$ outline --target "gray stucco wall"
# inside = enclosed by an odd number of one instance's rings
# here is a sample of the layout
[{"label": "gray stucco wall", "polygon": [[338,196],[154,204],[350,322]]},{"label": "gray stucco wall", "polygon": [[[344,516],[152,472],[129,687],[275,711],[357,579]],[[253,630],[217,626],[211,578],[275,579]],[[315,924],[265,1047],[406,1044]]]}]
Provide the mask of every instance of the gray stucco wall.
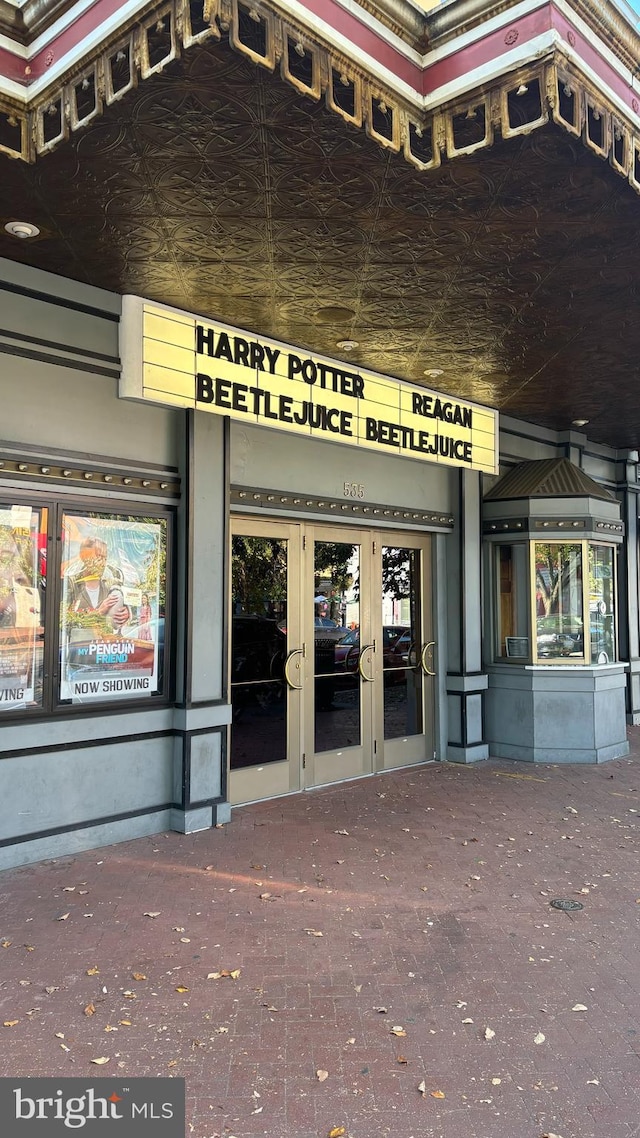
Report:
[{"label": "gray stucco wall", "polygon": [[[184,414],[168,409],[118,400],[118,317],[121,298],[0,259],[0,371],[2,392],[1,443],[26,458],[55,454],[88,464],[102,457],[117,464],[184,468]],[[22,719],[0,718],[0,868],[167,829],[173,800],[174,748],[173,709],[150,705],[137,710],[84,708],[43,721],[36,715]],[[96,497],[121,503],[123,498],[106,487],[36,484],[44,502],[66,497],[76,505]],[[9,501],[17,488],[30,489],[17,478],[4,477],[0,491]],[[126,502],[132,513],[145,512],[143,495]]]}]

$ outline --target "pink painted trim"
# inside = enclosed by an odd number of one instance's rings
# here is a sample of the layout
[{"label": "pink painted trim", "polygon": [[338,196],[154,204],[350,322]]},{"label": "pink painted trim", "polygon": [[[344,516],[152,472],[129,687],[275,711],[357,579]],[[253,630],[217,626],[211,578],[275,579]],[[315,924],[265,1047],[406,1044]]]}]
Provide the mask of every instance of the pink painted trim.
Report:
[{"label": "pink painted trim", "polygon": [[27,61],[23,58],[0,46],[0,76],[9,80],[23,84],[26,84],[25,68]]},{"label": "pink painted trim", "polygon": [[346,10],[331,0],[301,0],[307,10],[322,20],[382,66],[386,68],[420,94],[422,87],[422,67],[408,59],[354,14]]},{"label": "pink painted trim", "polygon": [[422,94],[428,95],[474,70],[491,62],[515,47],[520,47],[532,39],[551,29],[551,6],[545,6],[530,13],[514,23],[505,25],[498,30],[431,65],[427,58],[423,75]]},{"label": "pink painted trim", "polygon": [[[550,29],[555,29],[599,78],[631,108],[639,96],[605,59],[593,42],[586,39],[551,2],[432,64],[427,53],[424,68],[412,62],[355,13],[347,11],[333,0],[301,0],[310,14],[322,19],[377,64],[385,68],[419,94],[429,95],[443,86],[460,80],[471,71],[497,60],[515,46],[521,47]],[[31,83],[45,75],[51,65],[59,63],[123,7],[123,0],[95,0],[91,7],[27,61],[5,48],[0,48],[0,75],[27,88]]]},{"label": "pink painted trim", "polygon": [[123,0],[95,0],[95,3],[29,60],[31,68],[30,82],[34,81],[46,73],[51,64],[59,62],[123,6]]},{"label": "pink painted trim", "polygon": [[[625,103],[637,113],[637,105],[640,98],[640,91],[631,87],[602,56],[593,42],[589,40],[554,7],[552,7],[553,27],[559,32],[563,39],[580,57],[603,82]],[[635,100],[636,107],[632,107]]]}]

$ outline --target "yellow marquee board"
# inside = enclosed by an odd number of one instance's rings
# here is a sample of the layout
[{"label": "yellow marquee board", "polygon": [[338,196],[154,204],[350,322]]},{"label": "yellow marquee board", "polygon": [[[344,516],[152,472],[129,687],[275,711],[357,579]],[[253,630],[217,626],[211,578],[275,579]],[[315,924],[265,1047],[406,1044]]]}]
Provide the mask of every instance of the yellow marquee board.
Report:
[{"label": "yellow marquee board", "polygon": [[497,411],[367,371],[272,340],[132,296],[124,296],[121,330],[122,374],[120,396],[217,413],[239,421],[411,458],[497,474]]}]

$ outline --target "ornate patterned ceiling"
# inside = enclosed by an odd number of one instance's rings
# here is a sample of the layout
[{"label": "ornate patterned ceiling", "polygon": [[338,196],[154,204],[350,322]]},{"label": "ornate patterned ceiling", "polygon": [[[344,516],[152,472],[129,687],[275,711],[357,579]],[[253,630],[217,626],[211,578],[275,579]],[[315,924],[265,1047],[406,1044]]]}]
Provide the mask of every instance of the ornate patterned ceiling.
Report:
[{"label": "ornate patterned ceiling", "polygon": [[31,244],[0,236],[0,255],[119,292],[132,292],[339,357],[339,340],[358,340],[351,362],[497,407],[502,412],[549,427],[567,430],[573,418],[588,418],[590,438],[622,447],[640,447],[636,360],[640,359],[639,289],[639,201],[629,184],[574,137],[552,124],[426,171],[417,170],[288,85],[232,52],[226,42],[208,41],[130,93],[87,128],[32,165],[4,160],[0,201],[2,219],[26,217],[42,228],[44,236]]}]

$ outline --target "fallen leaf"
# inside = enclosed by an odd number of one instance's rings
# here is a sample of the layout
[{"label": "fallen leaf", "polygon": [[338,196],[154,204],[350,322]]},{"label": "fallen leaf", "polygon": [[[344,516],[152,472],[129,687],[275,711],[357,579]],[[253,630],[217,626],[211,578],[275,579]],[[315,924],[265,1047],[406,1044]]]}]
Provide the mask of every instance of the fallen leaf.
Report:
[{"label": "fallen leaf", "polygon": [[91,1060],[91,1063],[97,1065],[104,1065],[110,1061],[110,1057],[100,1057]]},{"label": "fallen leaf", "polygon": [[64,1033],[59,1032],[55,1032],[55,1037],[60,1039],[64,1039],[65,1037]]},{"label": "fallen leaf", "polygon": [[546,1041],[545,1040],[546,1037],[543,1033],[539,1032],[534,1038],[534,1044],[541,1044]]},{"label": "fallen leaf", "polygon": [[143,981],[147,979],[147,976],[144,974],[139,972],[135,972],[133,973],[132,974],[132,978],[137,981]]},{"label": "fallen leaf", "polygon": [[495,1031],[489,1027],[486,1027],[484,1031],[484,1036],[485,1040],[492,1040],[495,1036]]},{"label": "fallen leaf", "polygon": [[76,886],[66,886],[68,887],[63,887],[62,891],[66,891],[70,892],[75,891]]},{"label": "fallen leaf", "polygon": [[402,1026],[398,1025],[390,1028],[390,1033],[398,1037],[406,1037],[406,1032]]},{"label": "fallen leaf", "polygon": [[446,1097],[444,1092],[438,1090],[430,1092],[430,1096],[437,1099],[443,1099]]},{"label": "fallen leaf", "polygon": [[328,1138],[341,1138],[345,1135],[346,1131],[345,1126],[338,1126],[333,1128],[329,1131]]},{"label": "fallen leaf", "polygon": [[50,995],[51,994],[56,991],[60,990],[58,986],[49,986],[45,987],[45,992]]},{"label": "fallen leaf", "polygon": [[316,1077],[320,1083],[324,1082],[329,1076],[329,1072],[325,1070],[319,1069],[316,1072]]},{"label": "fallen leaf", "polygon": [[96,1009],[93,1003],[90,1003],[84,1007],[84,1016],[90,1016],[95,1015]]},{"label": "fallen leaf", "polygon": [[118,1031],[118,1028],[109,1024],[107,1024],[104,1029],[105,1032],[110,1033],[116,1031]]},{"label": "fallen leaf", "polygon": [[397,1056],[395,1061],[399,1064],[403,1065],[407,1065],[408,1063],[408,1059],[403,1056]]},{"label": "fallen leaf", "polygon": [[388,1010],[386,1006],[378,1006],[373,1008],[373,1010],[381,1014],[385,1014],[389,1011]]},{"label": "fallen leaf", "polygon": [[7,939],[3,939],[0,943],[0,947],[5,948],[6,948],[10,947],[12,943],[11,941]]},{"label": "fallen leaf", "polygon": [[143,916],[144,915],[147,916],[151,918],[156,918],[161,915],[161,911],[156,911],[158,912],[144,912]]},{"label": "fallen leaf", "polygon": [[304,930],[308,935],[316,937],[323,937],[323,932],[317,930],[312,928],[305,928]]},{"label": "fallen leaf", "polygon": [[464,1024],[473,1024],[474,1022],[472,1018],[466,1018],[461,1021]]},{"label": "fallen leaf", "polygon": [[184,993],[189,991],[189,988],[183,985],[180,985],[175,988],[175,991],[180,993]]},{"label": "fallen leaf", "polygon": [[91,976],[98,975],[99,971],[98,967],[94,966],[92,967],[86,971],[86,975]]},{"label": "fallen leaf", "polygon": [[423,1097],[425,1097],[427,1092],[426,1087],[425,1081],[424,1080],[418,1085],[417,1089]]},{"label": "fallen leaf", "polygon": [[7,1027],[12,1027],[21,1022],[17,1019],[14,1020],[10,1020],[4,1021],[4,1026]]},{"label": "fallen leaf", "polygon": [[585,1005],[578,1003],[577,1004],[573,1006],[571,1010],[574,1012],[583,1012],[588,1010],[588,1009]]},{"label": "fallen leaf", "polygon": [[58,921],[62,921],[66,920],[70,916],[70,912],[68,912],[56,918]]},{"label": "fallen leaf", "polygon": [[122,1019],[122,1020],[118,1021],[120,1025],[125,1026],[132,1026],[132,1022],[128,1020]]}]

